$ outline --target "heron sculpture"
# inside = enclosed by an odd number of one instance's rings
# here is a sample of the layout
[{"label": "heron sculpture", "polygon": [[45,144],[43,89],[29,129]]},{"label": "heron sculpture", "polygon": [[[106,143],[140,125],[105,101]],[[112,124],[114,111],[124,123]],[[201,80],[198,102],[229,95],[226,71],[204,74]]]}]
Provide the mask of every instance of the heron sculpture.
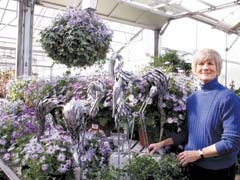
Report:
[{"label": "heron sculpture", "polygon": [[84,145],[85,134],[87,130],[87,125],[88,121],[86,121],[90,118],[91,119],[95,117],[98,111],[98,105],[104,96],[105,92],[105,85],[102,81],[98,80],[93,82],[92,82],[88,85],[87,94],[87,99],[79,100],[77,100],[73,99],[63,106],[63,111],[64,117],[66,124],[67,130],[69,131],[73,141],[74,150],[74,154],[73,154],[75,161],[78,164],[76,165],[82,167],[83,165],[81,158],[84,153],[85,153],[84,148],[83,149]]},{"label": "heron sculpture", "polygon": [[[138,77],[130,73],[123,70],[123,59],[118,53],[114,53],[110,60],[110,70],[111,74],[114,79],[113,94],[113,106],[112,117],[114,118],[116,126],[119,127],[119,122],[124,119],[126,120],[128,126],[129,126],[133,117],[134,117],[132,109],[125,100],[127,94],[132,93],[132,88],[135,83],[144,81],[144,83],[146,86],[145,94],[147,94],[137,114],[140,116],[140,122],[142,127],[144,138],[145,147],[149,146],[148,145],[148,141],[146,127],[145,118],[144,118],[146,107],[153,102],[153,99],[157,100],[157,107],[160,113],[164,115],[164,111],[162,109],[162,104],[163,98],[167,90],[168,86],[168,79],[161,69],[162,68],[154,68],[141,77]],[[160,132],[160,138],[162,133],[161,127]]]},{"label": "heron sculpture", "polygon": [[[88,85],[87,94],[87,99],[78,99],[73,98],[65,104],[55,97],[56,98],[47,97],[37,103],[36,108],[36,115],[40,122],[40,126],[38,136],[39,139],[44,134],[46,115],[50,113],[54,115],[53,113],[56,108],[62,108],[62,113],[63,113],[66,130],[68,131],[72,139],[74,152],[73,156],[78,166],[82,166],[81,160],[81,156],[84,152],[84,149],[80,149],[85,145],[82,144],[84,140],[85,132],[87,131],[87,127],[88,119],[91,119],[95,117],[98,111],[98,105],[100,101],[101,101],[105,94],[105,85],[102,81],[99,80],[92,82]],[[55,121],[57,122],[54,117]]]},{"label": "heron sculpture", "polygon": [[51,114],[52,116],[53,124],[56,125],[57,123],[56,114],[56,110],[58,109],[62,109],[63,101],[59,100],[57,97],[53,97],[47,96],[43,98],[39,100],[38,100],[35,106],[36,116],[37,120],[39,120],[39,128],[37,136],[38,141],[39,141],[41,137],[44,133],[46,120],[46,116],[47,114]]},{"label": "heron sculpture", "polygon": [[[114,117],[115,125],[119,131],[120,122],[123,121],[126,123],[128,129],[131,123],[132,116],[132,112],[131,108],[125,101],[126,94],[130,92],[131,94],[133,84],[136,78],[136,76],[132,73],[123,70],[123,61],[122,56],[117,53],[114,53],[111,58],[110,61],[110,74],[114,80],[113,90],[112,95],[112,107],[113,105],[112,115],[113,119]],[[128,133],[127,136],[129,135]]]},{"label": "heron sculpture", "polygon": [[[127,104],[125,100],[127,93],[131,93],[132,87],[133,84],[136,78],[132,73],[123,70],[123,61],[122,56],[117,53],[114,53],[111,58],[110,61],[110,74],[114,80],[114,82],[112,94],[112,117],[114,120],[118,135],[117,139],[118,149],[118,167],[120,167],[120,123],[124,124],[125,128],[124,137],[126,139],[128,147],[128,151],[132,150],[131,149],[130,137],[133,133],[134,122],[132,108]],[[132,127],[131,134],[130,132],[131,126]],[[122,145],[122,151],[123,149],[123,143]]]},{"label": "heron sculpture", "polygon": [[[168,79],[161,69],[159,68],[154,68],[141,77],[141,79],[147,83],[149,88],[147,94],[147,95],[141,106],[139,110],[140,119],[143,132],[144,140],[144,146],[147,147],[149,145],[147,133],[145,120],[144,119],[146,107],[153,102],[153,98],[157,100],[157,107],[162,116],[163,114],[164,116],[164,110],[163,112],[162,106],[163,98],[167,91],[168,85]],[[161,140],[162,132],[162,127],[160,130],[160,138]]]}]

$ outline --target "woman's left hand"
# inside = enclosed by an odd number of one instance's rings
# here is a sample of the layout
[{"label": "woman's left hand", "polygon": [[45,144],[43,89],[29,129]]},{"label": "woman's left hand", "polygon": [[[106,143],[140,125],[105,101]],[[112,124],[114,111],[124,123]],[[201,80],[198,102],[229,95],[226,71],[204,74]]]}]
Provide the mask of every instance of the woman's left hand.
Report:
[{"label": "woman's left hand", "polygon": [[188,165],[190,163],[197,161],[199,158],[200,160],[200,155],[198,150],[193,150],[189,151],[184,151],[178,154],[177,159],[179,161],[180,165],[184,167]]}]

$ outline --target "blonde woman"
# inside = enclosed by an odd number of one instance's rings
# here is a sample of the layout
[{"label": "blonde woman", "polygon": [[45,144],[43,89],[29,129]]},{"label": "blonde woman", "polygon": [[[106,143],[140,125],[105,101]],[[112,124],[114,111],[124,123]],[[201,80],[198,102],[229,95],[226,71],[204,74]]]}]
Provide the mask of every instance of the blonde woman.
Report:
[{"label": "blonde woman", "polygon": [[218,76],[220,75],[222,66],[222,59],[216,50],[206,48],[195,53],[192,64],[192,71],[199,81],[200,88],[189,97],[187,101],[187,126],[186,131],[179,134],[174,134],[168,138],[157,143],[150,144],[148,148],[151,154],[165,146],[183,144],[184,146],[184,151],[178,154],[177,158],[181,166],[188,168],[189,176],[189,180],[210,180],[214,179],[223,180],[235,180],[235,164],[237,160],[237,155],[240,149],[240,99],[235,93],[218,82]]}]

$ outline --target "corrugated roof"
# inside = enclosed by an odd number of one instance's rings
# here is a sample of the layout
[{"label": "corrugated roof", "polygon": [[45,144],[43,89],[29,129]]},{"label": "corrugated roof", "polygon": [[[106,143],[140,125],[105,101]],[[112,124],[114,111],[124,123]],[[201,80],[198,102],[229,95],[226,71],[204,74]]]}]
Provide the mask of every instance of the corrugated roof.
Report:
[{"label": "corrugated roof", "polygon": [[[207,24],[215,28],[230,34],[240,34],[240,0],[231,1],[233,0],[98,0],[97,2],[96,9],[97,13],[104,19],[132,25],[143,28],[155,30],[155,29],[159,29],[164,25],[170,21],[181,18],[186,17],[194,19]],[[15,48],[17,35],[18,9],[18,3],[14,0],[0,0],[0,47],[8,48]],[[51,19],[68,6],[81,6],[84,0],[38,0],[35,7],[34,28],[35,29],[34,34],[38,33],[40,29],[48,24]]]}]

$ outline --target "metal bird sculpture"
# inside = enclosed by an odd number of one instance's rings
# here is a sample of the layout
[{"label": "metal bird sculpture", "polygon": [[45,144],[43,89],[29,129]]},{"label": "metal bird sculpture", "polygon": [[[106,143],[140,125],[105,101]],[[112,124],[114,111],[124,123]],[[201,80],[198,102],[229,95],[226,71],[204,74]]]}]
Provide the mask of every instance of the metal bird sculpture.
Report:
[{"label": "metal bird sculpture", "polygon": [[112,116],[114,118],[115,124],[118,128],[119,122],[124,119],[127,120],[127,123],[130,123],[131,112],[130,108],[131,109],[125,101],[125,97],[127,93],[132,91],[132,86],[136,78],[133,73],[128,72],[123,70],[123,61],[122,56],[116,53],[117,54],[113,54],[110,60],[110,74],[114,80],[113,90],[112,97],[112,103],[113,107]]},{"label": "metal bird sculpture", "polygon": [[67,130],[70,134],[74,143],[78,142],[80,133],[86,130],[87,120],[86,120],[89,113],[90,107],[90,103],[84,99],[85,100],[77,100],[73,98],[67,103],[63,106],[63,111],[64,119],[66,126]]},{"label": "metal bird sculpture", "polygon": [[[114,53],[110,60],[110,75],[114,78],[113,95],[112,93],[113,106],[112,117],[114,118],[116,126],[119,127],[119,122],[125,119],[129,127],[130,121],[133,117],[133,113],[131,108],[126,102],[126,95],[130,93],[131,95],[133,84],[139,82],[143,82],[146,86],[145,94],[147,94],[138,112],[139,117],[140,115],[140,120],[143,131],[145,147],[149,146],[148,145],[148,141],[146,128],[146,124],[144,118],[146,107],[153,102],[153,99],[157,101],[157,107],[160,113],[164,114],[162,107],[163,96],[164,96],[167,90],[168,86],[168,79],[160,68],[154,68],[148,72],[140,78],[137,77],[131,73],[127,72],[123,70],[123,59],[118,53]],[[162,133],[160,129],[160,138]]]},{"label": "metal bird sculpture", "polygon": [[[113,90],[112,95],[112,104],[113,108],[112,113],[112,118],[114,118],[115,126],[117,128],[118,136],[118,167],[120,167],[120,122],[124,123],[125,127],[124,135],[126,139],[128,145],[128,149],[130,152],[131,146],[131,142],[130,144],[129,137],[133,135],[131,134],[130,133],[131,126],[132,128],[131,132],[132,134],[134,125],[133,113],[131,107],[126,103],[125,99],[127,94],[132,92],[132,86],[136,78],[133,74],[123,70],[123,62],[122,55],[121,57],[118,53],[114,53],[116,54],[113,54],[110,60],[110,71],[111,75],[114,80]],[[122,145],[122,150],[123,148],[123,143]]]},{"label": "metal bird sculpture", "polygon": [[[162,109],[163,96],[166,94],[168,86],[168,79],[161,69],[159,68],[153,68],[153,69],[144,75],[142,76],[142,80],[146,82],[148,85],[149,89],[148,93],[139,110],[140,119],[144,137],[144,146],[147,147],[149,146],[147,134],[146,125],[144,118],[146,107],[153,102],[153,98],[157,100],[157,108],[163,116],[164,112]],[[160,130],[160,139],[162,135],[162,130]]]},{"label": "metal bird sculpture", "polygon": [[47,96],[37,101],[36,106],[35,104],[36,117],[39,122],[39,129],[37,137],[38,140],[40,140],[40,138],[44,133],[45,126],[46,120],[46,116],[47,114],[51,114],[52,116],[53,124],[55,125],[57,124],[56,115],[55,113],[58,108],[61,109],[62,107],[63,101],[59,100],[57,97],[53,97]]},{"label": "metal bird sculpture", "polygon": [[46,97],[38,101],[35,108],[36,112],[36,116],[40,123],[39,131],[37,136],[40,141],[40,137],[44,134],[46,117],[47,114],[52,114],[54,124],[57,124],[57,120],[54,113],[57,108],[60,108],[63,114],[66,129],[69,133],[72,139],[74,148],[74,156],[76,161],[79,166],[81,166],[81,161],[80,157],[83,152],[80,150],[80,146],[83,147],[83,144],[81,144],[84,140],[86,130],[88,121],[86,121],[90,118],[94,118],[98,111],[98,104],[105,95],[105,84],[99,80],[92,82],[88,85],[87,94],[87,98],[83,99],[77,100],[73,98],[65,104],[60,100],[56,97]]},{"label": "metal bird sculpture", "polygon": [[83,162],[81,160],[82,155],[85,153],[83,146],[84,147],[85,134],[87,130],[87,123],[88,118],[92,118],[95,117],[98,111],[98,104],[104,96],[105,90],[105,86],[103,82],[99,80],[98,81],[92,82],[88,85],[87,95],[87,99],[79,100],[77,100],[73,99],[63,106],[63,111],[64,117],[66,124],[66,126],[73,140],[74,153],[73,155],[78,167],[79,166],[81,167],[83,166]]},{"label": "metal bird sculpture", "polygon": [[88,96],[88,101],[92,102],[91,103],[91,107],[89,111],[89,115],[91,118],[95,117],[97,113],[99,110],[98,105],[103,98],[104,98],[105,94],[106,86],[101,80],[98,80],[94,82],[91,82],[88,86],[87,92]]}]

